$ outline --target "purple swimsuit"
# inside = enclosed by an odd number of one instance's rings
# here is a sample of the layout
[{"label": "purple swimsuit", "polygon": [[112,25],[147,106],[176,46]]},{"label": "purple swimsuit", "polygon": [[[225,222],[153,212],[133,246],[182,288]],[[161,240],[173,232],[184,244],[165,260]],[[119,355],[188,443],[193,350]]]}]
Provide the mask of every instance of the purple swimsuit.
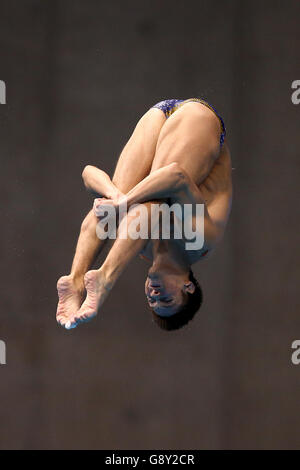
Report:
[{"label": "purple swimsuit", "polygon": [[214,108],[210,104],[203,100],[198,98],[185,99],[187,100],[179,99],[170,99],[164,100],[151,107],[157,108],[162,110],[167,118],[171,116],[175,111],[185,103],[194,101],[202,104],[206,106],[213,111],[218,118],[220,122],[222,131],[220,137],[220,145],[223,145],[226,134],[226,130],[224,122],[222,118]]}]

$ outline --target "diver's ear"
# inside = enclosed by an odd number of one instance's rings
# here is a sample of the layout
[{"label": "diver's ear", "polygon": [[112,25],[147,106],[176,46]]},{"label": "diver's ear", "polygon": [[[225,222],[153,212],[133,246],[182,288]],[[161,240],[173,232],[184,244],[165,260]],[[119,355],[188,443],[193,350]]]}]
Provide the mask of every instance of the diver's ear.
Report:
[{"label": "diver's ear", "polygon": [[191,281],[184,283],[184,291],[187,293],[193,294],[194,293],[196,288],[194,283]]}]

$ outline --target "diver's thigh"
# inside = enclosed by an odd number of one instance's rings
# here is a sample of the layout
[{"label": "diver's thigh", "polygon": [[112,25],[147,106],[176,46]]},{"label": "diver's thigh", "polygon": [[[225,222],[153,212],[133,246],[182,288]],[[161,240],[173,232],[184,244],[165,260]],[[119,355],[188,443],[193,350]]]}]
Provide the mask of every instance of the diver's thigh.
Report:
[{"label": "diver's thigh", "polygon": [[119,190],[125,193],[131,189],[149,174],[155,153],[158,137],[162,127],[166,120],[164,113],[160,110],[156,108],[150,108],[141,118],[138,122],[130,138],[123,149],[118,160],[112,181],[117,186]]},{"label": "diver's thigh", "polygon": [[198,106],[198,103],[186,103],[182,108],[178,109],[166,122],[162,128],[157,143],[156,150],[151,169],[152,172],[172,162],[178,162],[183,169],[185,169],[196,184],[200,184],[209,173],[220,152],[220,134],[221,132],[219,120],[211,110],[207,108]]}]

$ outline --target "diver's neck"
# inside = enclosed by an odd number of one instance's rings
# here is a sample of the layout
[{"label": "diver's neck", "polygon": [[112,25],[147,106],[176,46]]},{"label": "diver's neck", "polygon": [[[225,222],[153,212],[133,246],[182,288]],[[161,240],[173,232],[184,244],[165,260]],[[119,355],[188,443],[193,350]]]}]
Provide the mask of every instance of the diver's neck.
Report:
[{"label": "diver's neck", "polygon": [[190,267],[189,263],[184,250],[179,246],[171,240],[153,240],[152,244],[153,262],[151,270],[153,272],[158,271],[163,268],[163,269],[170,268],[172,272],[176,271],[179,273],[189,271]]}]

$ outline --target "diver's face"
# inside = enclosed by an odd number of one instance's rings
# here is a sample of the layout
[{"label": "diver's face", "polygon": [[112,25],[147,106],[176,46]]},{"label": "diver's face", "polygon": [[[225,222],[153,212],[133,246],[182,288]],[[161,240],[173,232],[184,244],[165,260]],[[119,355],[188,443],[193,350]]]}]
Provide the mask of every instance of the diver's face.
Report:
[{"label": "diver's face", "polygon": [[189,283],[185,282],[187,277],[176,275],[160,275],[156,273],[155,275],[149,273],[145,283],[145,292],[149,306],[160,316],[170,316],[178,312],[182,307],[186,301],[185,298],[186,287]]}]

